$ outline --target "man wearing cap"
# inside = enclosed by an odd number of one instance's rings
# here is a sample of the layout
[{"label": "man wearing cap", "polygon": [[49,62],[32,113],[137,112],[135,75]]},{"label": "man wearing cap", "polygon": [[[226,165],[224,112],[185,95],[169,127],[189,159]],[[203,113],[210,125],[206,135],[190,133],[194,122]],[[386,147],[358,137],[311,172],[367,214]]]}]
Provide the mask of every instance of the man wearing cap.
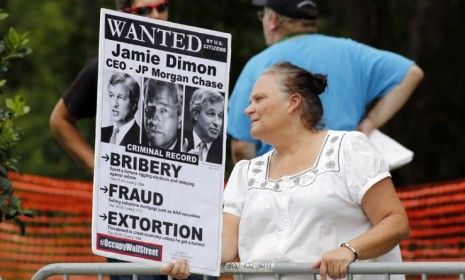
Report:
[{"label": "man wearing cap", "polygon": [[[236,83],[229,102],[228,133],[232,138],[231,149],[234,162],[244,159],[249,159],[269,151],[271,147],[251,137],[250,132],[250,121],[243,111],[248,106],[250,92],[256,80],[265,69],[275,63],[282,61],[287,61],[311,71],[328,75],[328,86],[325,92],[320,96],[324,107],[323,126],[328,129],[339,130],[359,130],[367,134],[386,123],[406,102],[423,77],[423,71],[412,61],[395,53],[376,49],[349,39],[333,37],[317,34],[317,22],[318,9],[314,0],[252,0],[253,4],[263,9],[257,13],[262,23],[265,40],[269,47],[251,58],[244,67]],[[366,113],[366,108],[373,100],[378,100],[371,110]]]}]

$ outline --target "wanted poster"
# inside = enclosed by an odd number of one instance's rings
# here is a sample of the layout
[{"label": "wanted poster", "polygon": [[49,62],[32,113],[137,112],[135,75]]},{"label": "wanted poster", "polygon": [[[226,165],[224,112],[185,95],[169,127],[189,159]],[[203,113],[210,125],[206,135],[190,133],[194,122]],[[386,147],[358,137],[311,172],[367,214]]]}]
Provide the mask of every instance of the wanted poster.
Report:
[{"label": "wanted poster", "polygon": [[219,276],[224,176],[226,137],[225,130],[229,71],[230,67],[231,39],[229,34],[102,9],[101,13],[98,80],[93,206],[92,249],[95,254],[132,262],[147,262],[162,267],[181,258],[189,261],[191,272]]}]

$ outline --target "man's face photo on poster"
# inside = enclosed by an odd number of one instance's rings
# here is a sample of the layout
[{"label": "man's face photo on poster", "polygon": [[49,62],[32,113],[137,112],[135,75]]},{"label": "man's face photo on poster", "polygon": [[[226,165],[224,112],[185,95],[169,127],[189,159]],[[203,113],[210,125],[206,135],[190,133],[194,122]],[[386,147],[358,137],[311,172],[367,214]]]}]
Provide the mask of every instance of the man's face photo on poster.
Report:
[{"label": "man's face photo on poster", "polygon": [[109,85],[108,92],[109,90],[109,102],[111,110],[111,115],[113,120],[115,124],[122,125],[124,124],[134,117],[135,109],[137,109],[137,101],[134,105],[132,101],[131,102],[129,91],[126,86],[121,83],[118,83],[113,85]]},{"label": "man's face photo on poster", "polygon": [[224,102],[219,97],[217,101],[210,102],[209,100],[202,102],[200,111],[194,113],[194,119],[196,122],[194,128],[198,135],[202,139],[206,142],[210,142],[216,140],[222,132],[222,128],[224,115]]},{"label": "man's face photo on poster", "polygon": [[150,79],[146,79],[146,91],[144,111],[144,128],[147,140],[149,146],[154,146],[171,150],[179,150],[180,140],[179,141],[182,116],[182,105],[183,91],[182,86],[172,83]]},{"label": "man's face photo on poster", "polygon": [[107,117],[104,123],[108,123],[110,124],[101,128],[101,141],[103,142],[122,145],[131,144],[139,144],[140,132],[140,127],[137,123],[136,119],[136,115],[140,98],[140,87],[138,82],[130,75],[125,73],[111,72],[107,72],[109,77],[107,81],[107,92],[106,99],[104,99],[108,113]]},{"label": "man's face photo on poster", "polygon": [[219,164],[222,162],[223,131],[224,111],[225,102],[224,95],[215,90],[200,88],[189,88],[188,92],[190,97],[188,107],[190,124],[186,117],[183,146],[183,150],[190,153],[199,155],[199,160]]}]

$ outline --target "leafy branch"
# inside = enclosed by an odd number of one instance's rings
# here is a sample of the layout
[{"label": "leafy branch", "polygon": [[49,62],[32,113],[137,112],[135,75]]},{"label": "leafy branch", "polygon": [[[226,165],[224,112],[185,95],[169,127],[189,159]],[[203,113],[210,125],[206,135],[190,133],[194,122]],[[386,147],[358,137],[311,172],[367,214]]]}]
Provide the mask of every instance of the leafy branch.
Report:
[{"label": "leafy branch", "polygon": [[[25,223],[19,218],[25,216],[32,217],[35,212],[22,208],[22,202],[20,198],[14,196],[11,182],[8,178],[8,172],[13,171],[18,172],[17,164],[19,160],[12,155],[11,151],[17,144],[20,140],[22,136],[21,130],[15,126],[15,121],[29,112],[30,107],[26,105],[24,97],[18,95],[13,98],[5,98],[5,107],[0,107],[0,222],[7,221],[14,221],[20,228],[21,234],[25,234]],[[4,77],[9,69],[12,59],[20,59],[31,53],[31,49],[27,45],[29,40],[27,32],[20,34],[11,26],[7,33],[0,42],[0,95],[4,98],[7,81]],[[9,16],[0,9],[0,22]]]}]

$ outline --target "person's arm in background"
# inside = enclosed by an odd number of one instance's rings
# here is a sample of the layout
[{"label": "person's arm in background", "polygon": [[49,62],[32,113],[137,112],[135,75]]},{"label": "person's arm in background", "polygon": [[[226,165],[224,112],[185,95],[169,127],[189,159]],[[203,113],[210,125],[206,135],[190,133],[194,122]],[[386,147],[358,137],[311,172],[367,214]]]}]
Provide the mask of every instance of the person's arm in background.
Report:
[{"label": "person's arm in background", "polygon": [[235,139],[231,139],[231,150],[232,160],[234,164],[240,161],[241,160],[248,160],[253,158],[256,157],[256,150],[255,145],[256,144],[245,141]]},{"label": "person's arm in background", "polygon": [[379,128],[394,116],[407,101],[423,78],[424,74],[421,68],[414,64],[408,71],[401,83],[395,87],[377,102],[373,108],[368,113],[363,120],[359,123],[358,130],[368,135],[375,129]]},{"label": "person's arm in background", "polygon": [[69,111],[64,102],[61,98],[56,105],[50,117],[50,127],[52,132],[55,137],[65,149],[72,157],[86,168],[89,172],[93,173],[94,161],[94,153],[93,149],[80,133],[76,126],[76,120]]}]

